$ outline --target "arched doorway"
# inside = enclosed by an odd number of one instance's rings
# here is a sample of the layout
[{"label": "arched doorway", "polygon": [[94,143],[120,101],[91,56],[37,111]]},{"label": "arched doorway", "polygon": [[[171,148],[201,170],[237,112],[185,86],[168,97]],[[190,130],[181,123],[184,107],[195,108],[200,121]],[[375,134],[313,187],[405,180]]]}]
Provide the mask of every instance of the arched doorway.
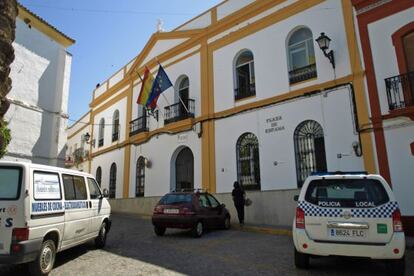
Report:
[{"label": "arched doorway", "polygon": [[188,190],[194,190],[194,157],[192,151],[188,147],[184,147],[178,154],[175,160],[175,191]]}]

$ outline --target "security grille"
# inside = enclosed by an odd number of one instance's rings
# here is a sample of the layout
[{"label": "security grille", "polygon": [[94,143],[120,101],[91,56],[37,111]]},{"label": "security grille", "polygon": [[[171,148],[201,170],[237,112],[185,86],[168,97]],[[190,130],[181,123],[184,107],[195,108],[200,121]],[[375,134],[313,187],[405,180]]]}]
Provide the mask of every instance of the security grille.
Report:
[{"label": "security grille", "polygon": [[245,189],[260,189],[260,173],[259,150],[259,145],[257,137],[251,133],[247,133],[242,135],[239,139],[237,143],[237,153],[238,175],[238,181],[242,184]]},{"label": "security grille", "polygon": [[327,171],[326,155],[323,130],[319,123],[313,120],[309,120],[301,123],[296,129],[294,135],[294,139],[296,158],[296,164],[298,187],[301,187],[306,178],[313,172],[320,172]]}]

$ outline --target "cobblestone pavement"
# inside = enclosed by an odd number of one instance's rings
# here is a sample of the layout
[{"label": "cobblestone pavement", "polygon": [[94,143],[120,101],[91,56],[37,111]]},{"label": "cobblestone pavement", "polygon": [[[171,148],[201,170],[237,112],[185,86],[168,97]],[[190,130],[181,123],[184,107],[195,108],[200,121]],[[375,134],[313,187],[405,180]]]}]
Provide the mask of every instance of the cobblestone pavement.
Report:
[{"label": "cobblestone pavement", "polygon": [[[168,230],[164,237],[155,237],[150,221],[131,216],[113,215],[113,226],[108,236],[107,245],[104,250],[95,250],[92,243],[74,248],[58,254],[56,263],[51,275],[180,275],[184,274],[193,275],[326,275],[385,275],[383,263],[368,260],[333,258],[320,258],[311,260],[312,267],[309,271],[296,270],[293,265],[293,245],[290,236],[279,236],[230,230],[212,231],[207,233],[200,239],[192,238],[188,232]],[[0,266],[0,275],[27,275],[27,266]],[[410,249],[407,253],[407,275],[414,275],[414,251]]]}]

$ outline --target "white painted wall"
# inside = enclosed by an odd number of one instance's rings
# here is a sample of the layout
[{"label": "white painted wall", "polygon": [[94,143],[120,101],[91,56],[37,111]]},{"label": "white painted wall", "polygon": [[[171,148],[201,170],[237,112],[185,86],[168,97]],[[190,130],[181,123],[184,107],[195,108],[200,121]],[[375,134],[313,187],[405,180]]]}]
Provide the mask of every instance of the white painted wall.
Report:
[{"label": "white painted wall", "polygon": [[[325,98],[324,94],[303,98],[261,109],[244,113],[225,119],[216,121],[216,142],[216,163],[217,193],[224,193],[231,192],[233,183],[237,178],[236,147],[237,141],[242,134],[250,132],[257,136],[259,143],[261,186],[261,191],[272,190],[297,189],[297,183],[294,144],[293,138],[296,127],[305,120],[315,120],[321,125],[324,131],[328,171],[357,171],[364,170],[362,157],[356,157],[352,148],[352,143],[359,140],[354,130],[353,115],[351,108],[351,93],[347,86],[338,90],[328,92]],[[278,124],[285,127],[285,130],[265,134],[265,129],[270,127],[266,119],[282,115],[282,119]],[[343,154],[344,158],[338,158],[337,154]],[[273,165],[276,160],[277,166]]]},{"label": "white painted wall", "polygon": [[[114,104],[103,111],[95,114],[93,127],[94,131],[94,136],[90,139],[95,140],[95,147],[92,148],[93,152],[104,149],[110,146],[115,145],[125,140],[126,136],[125,135],[126,108],[127,104],[127,99],[123,97],[123,99]],[[119,121],[120,125],[119,130],[119,138],[116,142],[112,142],[113,118],[115,110],[119,110]],[[105,121],[104,136],[104,144],[102,147],[98,147],[99,133],[99,124],[102,117]]]},{"label": "white painted wall", "polygon": [[369,37],[371,45],[372,55],[376,77],[378,93],[382,114],[389,114],[389,109],[385,84],[384,79],[395,76],[400,74],[395,50],[392,40],[392,34],[405,25],[413,21],[414,19],[414,8],[411,8],[380,20],[368,25]]},{"label": "white painted wall", "polygon": [[67,138],[66,130],[67,124],[65,117],[67,113],[71,59],[71,55],[67,53],[65,48],[48,37],[34,27],[30,28],[19,18],[17,18],[16,27],[16,38],[13,44],[15,48],[15,60],[12,64],[10,75],[14,85],[8,96],[12,102],[11,106],[5,117],[12,132],[12,140],[5,159],[12,160],[22,160],[45,164],[64,166],[65,146]]},{"label": "white painted wall", "polygon": [[172,39],[158,40],[152,48],[150,52],[149,52],[147,56],[142,63],[142,65],[143,65],[155,58],[161,53],[162,53],[188,40],[187,38],[182,38],[184,39]]},{"label": "white painted wall", "polygon": [[124,70],[122,67],[122,69],[113,75],[109,80],[109,88],[113,87],[116,84],[121,81],[124,77]]},{"label": "white painted wall", "polygon": [[400,205],[402,215],[409,216],[414,216],[414,205],[412,199],[412,195],[414,194],[413,179],[414,157],[411,153],[410,144],[414,142],[414,126],[411,120],[402,117],[402,118],[387,122],[384,127],[384,131],[386,142],[387,152],[390,169],[392,183],[394,192]]},{"label": "white painted wall", "polygon": [[212,23],[211,20],[211,12],[208,12],[189,22],[177,30],[182,31],[196,29],[201,29],[207,27]]},{"label": "white painted wall", "polygon": [[189,131],[174,135],[163,134],[153,138],[148,142],[144,144],[136,146],[132,146],[131,151],[130,185],[129,192],[129,197],[135,197],[136,183],[136,163],[139,157],[142,156],[150,160],[152,164],[151,168],[145,168],[145,197],[157,196],[161,196],[175,188],[174,183],[175,183],[173,157],[175,152],[176,153],[184,147],[189,147],[193,153],[194,159],[194,188],[202,188],[201,169],[201,140],[194,131]]},{"label": "white painted wall", "polygon": [[[234,73],[233,66],[236,55],[243,49],[248,49],[253,52],[255,65],[256,87],[256,97],[240,102],[243,104],[279,95],[311,85],[329,81],[335,78],[334,72],[328,60],[323,54],[314,40],[314,46],[318,76],[316,80],[300,85],[290,85],[288,77],[288,62],[286,46],[288,37],[292,30],[300,26],[307,26],[313,33],[313,39],[317,38],[321,32],[325,32],[332,40],[331,47],[335,52],[336,70],[336,79],[346,76],[351,73],[345,29],[340,1],[327,1],[299,14],[277,23],[249,36],[239,40],[214,52],[214,83],[215,101],[215,112],[228,109],[238,105],[234,99]],[[315,16],[322,17],[325,20],[314,20]]]},{"label": "white painted wall", "polygon": [[229,15],[246,6],[249,4],[253,3],[255,0],[231,0],[222,4],[217,7],[217,16],[218,20],[220,20]]},{"label": "white painted wall", "polygon": [[124,167],[124,149],[118,149],[98,156],[93,158],[91,174],[96,177],[96,172],[98,167],[101,166],[102,172],[101,188],[105,190],[105,188],[109,190],[110,168],[113,162],[117,166],[116,189],[116,198],[122,198],[123,192]]}]

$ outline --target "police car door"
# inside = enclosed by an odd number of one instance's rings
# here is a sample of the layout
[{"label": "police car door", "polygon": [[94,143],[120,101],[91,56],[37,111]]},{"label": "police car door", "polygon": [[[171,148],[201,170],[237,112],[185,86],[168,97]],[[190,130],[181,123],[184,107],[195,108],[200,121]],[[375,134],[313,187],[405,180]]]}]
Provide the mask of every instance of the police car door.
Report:
[{"label": "police car door", "polygon": [[85,178],[86,177],[68,174],[62,174],[65,196],[65,222],[63,238],[62,247],[69,246],[74,243],[84,240],[90,236],[90,216]]}]

